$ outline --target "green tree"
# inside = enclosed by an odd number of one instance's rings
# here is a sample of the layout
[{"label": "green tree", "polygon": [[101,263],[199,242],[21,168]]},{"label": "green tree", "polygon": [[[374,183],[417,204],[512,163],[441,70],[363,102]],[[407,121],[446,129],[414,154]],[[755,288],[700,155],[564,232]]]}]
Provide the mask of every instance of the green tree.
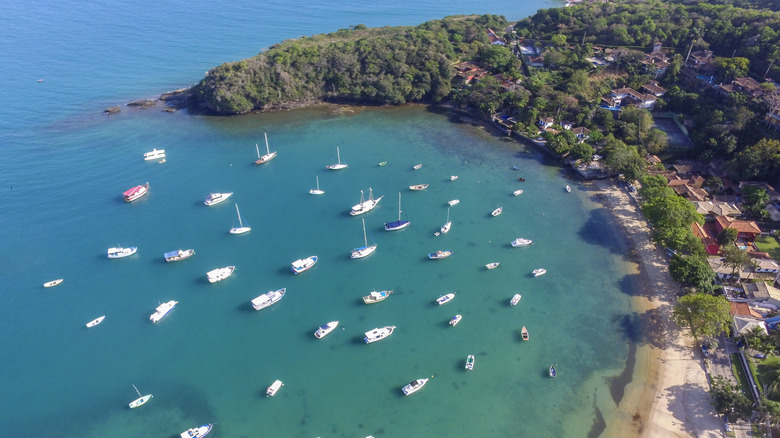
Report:
[{"label": "green tree", "polygon": [[728,58],[719,57],[715,59],[715,64],[718,69],[721,79],[728,80],[745,76],[748,75],[750,63],[748,59],[740,57]]},{"label": "green tree", "polygon": [[[669,268],[671,277],[675,280],[686,285],[695,287],[700,293],[695,295],[700,295],[703,293],[711,293],[715,289],[714,285],[715,273],[707,262],[706,258],[698,255],[676,255],[671,259]],[[707,331],[706,336],[716,336],[719,332],[711,334]],[[726,303],[726,308],[728,312],[728,306]]]},{"label": "green tree", "polygon": [[751,180],[756,179],[768,181],[777,181],[780,176],[780,140],[764,138],[739,153],[730,161],[729,166],[738,179],[745,180]]},{"label": "green tree", "polygon": [[665,150],[668,146],[668,137],[666,133],[658,129],[653,128],[649,130],[646,134],[643,142],[644,146],[648,153],[653,154],[657,154]]},{"label": "green tree", "polygon": [[491,45],[481,48],[479,55],[479,63],[485,68],[494,73],[501,73],[508,72],[516,67],[519,62],[511,50],[504,46],[498,45]]},{"label": "green tree", "polygon": [[635,147],[631,147],[610,135],[606,137],[607,145],[605,149],[606,154],[606,164],[615,171],[623,174],[630,181],[641,179],[645,172],[646,162],[639,154]]},{"label": "green tree", "polygon": [[556,34],[551,37],[551,42],[556,46],[560,46],[558,47],[565,46],[566,44],[566,39],[567,41],[566,35],[560,34]]},{"label": "green tree", "polygon": [[720,246],[732,245],[736,242],[738,235],[738,231],[734,228],[726,228],[717,235],[717,241]]},{"label": "green tree", "polygon": [[752,261],[747,252],[734,245],[727,245],[720,248],[724,259],[724,265],[732,268],[732,275],[734,275],[737,271],[746,266],[751,266]]},{"label": "green tree", "polygon": [[649,132],[654,123],[652,115],[647,109],[645,109],[633,106],[629,106],[622,109],[620,116],[620,119],[634,126],[633,130],[638,130],[639,134],[643,136]]},{"label": "green tree", "polygon": [[576,158],[587,161],[591,161],[594,153],[594,148],[590,145],[586,143],[577,143],[571,150],[571,155]]},{"label": "green tree", "polygon": [[743,190],[743,195],[746,202],[744,206],[745,211],[748,215],[759,219],[763,219],[769,215],[765,208],[766,204],[771,200],[765,189],[753,186],[746,186]]},{"label": "green tree", "polygon": [[727,415],[730,420],[734,420],[738,419],[747,420],[751,418],[752,410],[752,401],[745,396],[737,385],[727,380],[722,376],[713,376],[710,385],[710,396],[716,411],[722,415]]},{"label": "green tree", "polygon": [[715,296],[704,293],[693,293],[679,298],[673,310],[672,317],[676,324],[682,327],[690,329],[696,343],[698,346],[698,339],[705,337],[717,337],[720,333],[728,331],[731,319],[728,302],[721,296]]}]

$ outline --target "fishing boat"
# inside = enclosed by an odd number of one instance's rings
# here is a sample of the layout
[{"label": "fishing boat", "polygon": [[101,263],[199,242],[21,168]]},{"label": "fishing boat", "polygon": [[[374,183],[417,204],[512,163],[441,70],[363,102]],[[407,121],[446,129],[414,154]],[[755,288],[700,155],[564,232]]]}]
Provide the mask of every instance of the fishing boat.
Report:
[{"label": "fishing boat", "polygon": [[516,189],[513,193],[513,196],[518,196],[523,193],[523,190],[521,189],[517,190]]},{"label": "fishing boat", "polygon": [[449,321],[449,325],[453,326],[453,327],[459,323],[462,319],[462,315],[458,314],[457,314]]},{"label": "fishing boat", "polygon": [[235,266],[227,266],[229,267],[218,268],[207,272],[207,278],[210,283],[215,283],[223,280],[231,276],[235,270]]},{"label": "fishing boat", "polygon": [[448,250],[437,250],[436,252],[428,254],[428,258],[432,260],[444,259],[452,255],[454,251]]},{"label": "fishing boat", "polygon": [[367,243],[367,238],[365,226],[365,221],[363,218],[362,222],[363,226],[364,241],[364,245],[365,246],[353,249],[351,253],[351,258],[354,259],[359,258],[363,258],[373,253],[377,248],[377,244],[373,240],[372,236],[372,244],[370,247]]},{"label": "fishing boat", "polygon": [[315,195],[321,195],[325,193],[324,191],[320,189],[319,183],[318,176],[316,176],[316,188],[310,189],[309,193]]},{"label": "fishing boat", "polygon": [[387,326],[385,327],[372,329],[372,330],[365,333],[364,341],[367,343],[372,343],[378,341],[387,337],[391,335],[396,327],[397,326]]},{"label": "fishing boat", "polygon": [[438,305],[442,305],[450,301],[455,298],[455,293],[453,292],[454,293],[449,293],[442,296],[441,296],[435,300]]},{"label": "fishing boat", "polygon": [[253,308],[258,311],[268,307],[276,303],[282,299],[286,292],[286,288],[284,288],[274,291],[270,291],[255,298],[251,302]]},{"label": "fishing boat", "polygon": [[494,262],[486,264],[486,269],[491,270],[496,268],[501,264],[498,262]]},{"label": "fishing boat", "polygon": [[425,378],[426,379],[417,379],[412,381],[401,389],[406,396],[410,395],[419,390],[427,383],[429,379]]},{"label": "fishing boat", "polygon": [[378,163],[378,166],[383,166],[387,164],[387,161],[382,161]]},{"label": "fishing boat", "polygon": [[158,150],[155,147],[152,151],[144,153],[144,160],[148,161],[152,160],[156,160],[165,158],[166,154],[164,149]]},{"label": "fishing boat", "polygon": [[490,213],[493,217],[495,217],[501,214],[503,210],[503,207],[499,207]]},{"label": "fishing boat", "polygon": [[48,288],[56,286],[60,284],[65,280],[63,279],[55,279],[57,280],[50,281],[43,284],[44,287]]},{"label": "fishing boat", "polygon": [[251,227],[247,225],[248,226],[244,226],[241,218],[239,209],[236,202],[236,204],[235,205],[239,222],[239,227],[232,227],[229,232],[231,234],[242,234],[251,231]]},{"label": "fishing boat", "polygon": [[551,365],[549,368],[549,376],[552,378],[556,377],[557,373],[556,369],[555,369],[554,365]]},{"label": "fishing boat", "polygon": [[394,292],[391,290],[389,291],[373,291],[369,293],[369,295],[363,297],[364,304],[370,304],[377,303],[386,299],[388,296]]},{"label": "fishing boat", "polygon": [[394,231],[402,229],[407,227],[411,224],[409,220],[401,220],[401,194],[399,191],[399,201],[398,216],[398,220],[393,222],[389,222],[384,225],[386,231]]},{"label": "fishing boat", "polygon": [[314,255],[303,259],[299,259],[293,262],[291,268],[292,272],[296,275],[305,271],[311,268],[316,264],[318,260],[318,256]]},{"label": "fishing boat", "polygon": [[460,200],[456,199],[454,199],[449,201],[448,200],[448,205],[451,206],[452,206],[456,205],[460,203]]},{"label": "fishing boat", "polygon": [[567,192],[571,192],[571,188],[568,184],[567,186],[566,184],[565,189]]},{"label": "fishing boat", "polygon": [[529,239],[521,238],[517,238],[511,242],[512,247],[524,247],[533,244],[533,241]]},{"label": "fishing boat", "polygon": [[139,397],[139,398],[129,403],[129,406],[132,410],[132,408],[136,408],[144,404],[150,400],[153,396],[152,394],[142,395],[135,385],[133,384],[132,386],[136,391]]},{"label": "fishing boat", "polygon": [[452,175],[450,178],[451,181],[456,181],[458,178],[458,176],[456,175]]},{"label": "fishing boat", "polygon": [[266,154],[260,157],[258,145],[256,143],[256,147],[258,158],[255,162],[256,165],[259,165],[267,163],[277,156],[277,151],[270,152],[267,137],[267,133],[264,133],[266,148]]},{"label": "fishing boat", "polygon": [[348,165],[344,163],[341,162],[340,157],[340,152],[338,146],[337,148],[337,157],[338,161],[337,164],[334,164],[326,166],[327,169],[334,170],[339,170],[348,167]]},{"label": "fishing boat", "polygon": [[529,334],[527,329],[524,325],[521,330],[521,334],[523,341],[528,341],[529,339]]},{"label": "fishing boat", "polygon": [[183,260],[189,258],[195,254],[194,249],[190,249],[184,250],[179,249],[179,250],[164,253],[165,261],[169,263]]},{"label": "fishing boat", "polygon": [[172,310],[179,302],[172,300],[161,304],[157,307],[155,312],[151,315],[149,319],[154,323],[158,322]]},{"label": "fishing boat", "polygon": [[515,294],[510,301],[510,305],[513,306],[517,305],[520,301],[522,296],[518,293],[519,294]]},{"label": "fishing boat", "polygon": [[422,164],[417,164],[413,166],[414,171],[415,170],[419,170],[422,166]]},{"label": "fishing boat", "polygon": [[532,273],[533,276],[536,277],[546,274],[546,269],[540,268],[539,269],[535,269]]},{"label": "fishing boat", "polygon": [[272,384],[272,385],[268,387],[266,392],[267,396],[267,397],[271,397],[275,395],[282,386],[284,385],[282,381],[278,380],[275,380]]},{"label": "fishing boat", "polygon": [[218,204],[227,200],[233,193],[231,192],[229,193],[212,193],[208,195],[204,202],[205,206],[210,206]]},{"label": "fishing boat", "polygon": [[419,184],[417,185],[413,185],[409,186],[409,189],[413,191],[419,191],[424,190],[428,188],[429,184]]},{"label": "fishing boat", "polygon": [[131,202],[140,198],[148,193],[149,187],[148,181],[145,185],[139,185],[132,188],[128,190],[123,193],[123,198],[125,202]]},{"label": "fishing boat", "polygon": [[446,222],[440,229],[441,234],[445,234],[449,232],[451,228],[452,222],[450,221],[449,214],[449,209],[448,207],[447,214],[447,220]]},{"label": "fishing boat", "polygon": [[334,330],[338,326],[339,322],[337,321],[331,321],[321,326],[315,331],[314,336],[319,339],[323,338],[325,336]]},{"label": "fishing boat", "polygon": [[365,192],[361,191],[361,196],[360,203],[355,205],[351,208],[350,215],[354,216],[366,213],[376,207],[383,197],[383,195],[376,199],[373,198],[372,188],[369,188],[369,199],[364,201],[364,193]]},{"label": "fishing boat", "polygon": [[85,324],[88,329],[94,327],[99,324],[105,319],[105,315],[103,315]]},{"label": "fishing boat", "polygon": [[122,258],[127,257],[136,253],[138,247],[130,247],[126,248],[120,247],[112,247],[107,250],[107,256],[109,259]]},{"label": "fishing boat", "polygon": [[213,424],[206,424],[196,428],[191,428],[185,431],[180,434],[180,438],[201,438],[207,435],[213,428]]},{"label": "fishing boat", "polygon": [[473,370],[475,361],[475,359],[474,355],[468,355],[465,366],[466,371],[467,370]]}]

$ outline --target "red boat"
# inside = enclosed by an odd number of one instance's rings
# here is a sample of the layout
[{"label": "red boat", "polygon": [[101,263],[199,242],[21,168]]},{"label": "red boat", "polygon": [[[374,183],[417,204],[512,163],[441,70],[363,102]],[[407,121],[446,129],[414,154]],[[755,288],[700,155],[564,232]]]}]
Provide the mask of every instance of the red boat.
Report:
[{"label": "red boat", "polygon": [[518,182],[519,181],[525,182],[525,178],[518,178]]},{"label": "red boat", "polygon": [[128,190],[123,193],[123,198],[125,202],[131,202],[143,196],[148,193],[149,183],[148,182],[144,185],[140,185],[132,188]]}]

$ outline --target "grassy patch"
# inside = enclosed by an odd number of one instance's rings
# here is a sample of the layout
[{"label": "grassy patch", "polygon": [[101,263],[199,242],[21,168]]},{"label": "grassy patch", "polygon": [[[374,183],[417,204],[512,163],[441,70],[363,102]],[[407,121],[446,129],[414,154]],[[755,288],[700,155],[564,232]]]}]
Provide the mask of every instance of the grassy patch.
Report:
[{"label": "grassy patch", "polygon": [[760,251],[769,253],[771,257],[775,260],[780,260],[780,243],[777,238],[770,235],[766,236],[760,236],[754,241],[759,250]]},{"label": "grassy patch", "polygon": [[737,380],[739,384],[740,388],[743,392],[748,398],[752,399],[752,395],[751,388],[746,375],[745,371],[742,366],[739,357],[738,353],[733,353],[730,355],[731,359],[732,371]]}]

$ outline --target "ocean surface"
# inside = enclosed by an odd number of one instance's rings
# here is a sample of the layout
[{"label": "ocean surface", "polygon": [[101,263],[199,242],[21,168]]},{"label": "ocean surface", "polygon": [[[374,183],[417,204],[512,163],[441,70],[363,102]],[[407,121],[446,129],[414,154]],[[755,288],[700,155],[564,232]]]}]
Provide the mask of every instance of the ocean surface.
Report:
[{"label": "ocean surface", "polygon": [[[435,2],[262,2],[74,2],[8,2],[0,19],[0,201],[0,352],[0,437],[173,437],[189,427],[215,422],[214,437],[281,437],[588,436],[601,430],[616,406],[610,383],[623,374],[629,356],[632,278],[627,269],[621,237],[584,189],[535,150],[500,137],[458,117],[417,106],[337,112],[315,110],[221,118],[125,108],[117,115],[103,116],[105,108],[194,84],[211,66],[248,57],[283,39],[332,31],[362,23],[370,26],[411,25],[452,14],[495,13],[514,21],[561,2]],[[284,286],[288,292],[278,304],[257,312],[248,303],[256,296]],[[370,188],[381,201],[377,209],[356,218],[347,213]],[[351,260],[349,251],[364,244],[361,217],[378,251],[365,259]],[[387,325],[398,326],[390,338],[366,346],[363,332]],[[400,192],[403,213],[413,224],[402,232],[384,232],[383,223],[397,219]],[[255,166],[256,146],[264,150],[263,133],[279,157],[265,166]],[[316,253],[321,261],[311,270],[295,277],[289,263]],[[149,195],[128,205],[120,198],[123,191],[149,181]],[[156,325],[147,319],[161,301],[178,300],[178,306]],[[235,275],[220,283],[208,284],[206,271],[235,264]],[[139,246],[137,255],[108,261],[106,249],[115,246]],[[395,290],[385,302],[366,306],[360,298],[372,290]],[[196,255],[179,263],[165,263],[164,252],[192,248]],[[416,378],[432,378],[422,390],[406,398],[400,387]],[[319,341],[312,336],[318,325],[338,319],[340,328]],[[207,208],[202,202],[211,192],[233,192],[230,201]],[[227,233],[238,221],[235,202],[252,232],[238,236]],[[137,395],[132,385],[155,397],[137,410],[126,407]],[[462,201],[449,210],[452,232],[434,236],[447,217],[447,200]],[[143,161],[143,152],[166,149],[166,163]],[[286,384],[274,398],[265,398],[265,388],[278,378]],[[430,261],[425,255],[438,249],[455,251],[448,260]],[[324,167],[336,162],[336,146],[348,168],[334,173]],[[531,247],[512,248],[509,243],[518,236],[535,240]],[[457,298],[441,307],[435,298],[454,290]],[[84,323],[106,314],[103,324],[87,330]],[[477,356],[474,371],[463,369],[468,354]],[[324,196],[309,195],[317,176]],[[58,287],[43,289],[43,282],[64,278]],[[412,192],[409,184],[431,184],[426,191]],[[529,272],[542,266],[549,273],[535,279]],[[464,318],[455,328],[446,324],[456,313]],[[524,296],[517,307],[508,304],[515,292]],[[551,363],[559,369],[555,380],[546,375]],[[531,334],[527,343],[519,335],[525,325]],[[499,217],[489,215],[499,205],[505,208]],[[501,262],[496,270],[485,270],[488,262]]]}]

